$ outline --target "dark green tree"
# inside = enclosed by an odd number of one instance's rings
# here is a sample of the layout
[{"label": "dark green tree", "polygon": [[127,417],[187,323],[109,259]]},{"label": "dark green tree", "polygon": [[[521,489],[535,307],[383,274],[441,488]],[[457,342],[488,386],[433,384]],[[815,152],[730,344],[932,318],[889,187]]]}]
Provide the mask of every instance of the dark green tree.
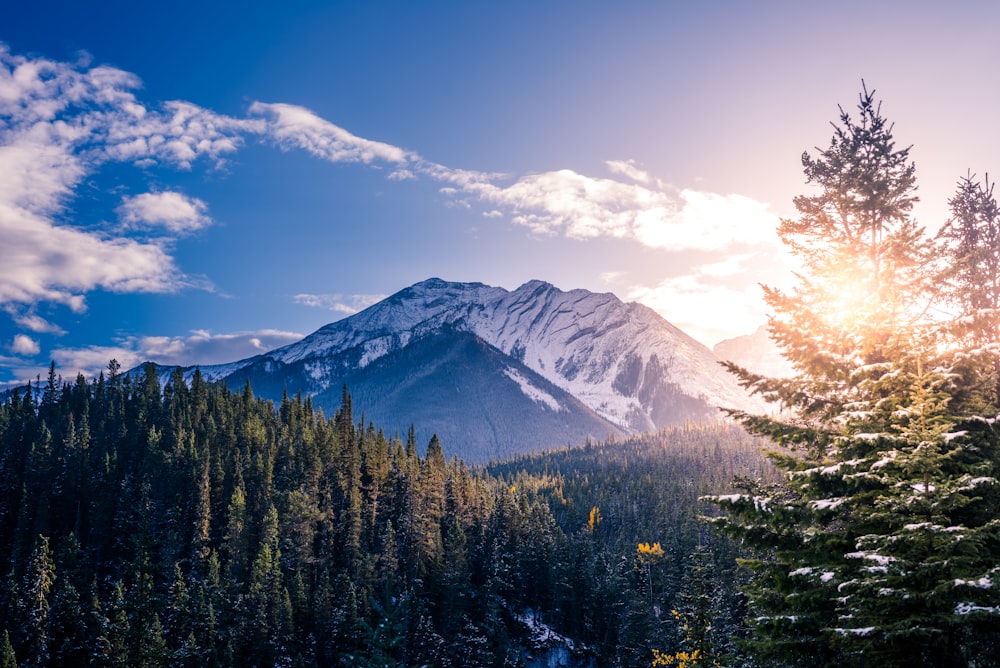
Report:
[{"label": "dark green tree", "polygon": [[772,460],[787,473],[787,483],[769,488],[749,481],[740,494],[714,498],[727,512],[715,525],[758,549],[757,557],[747,563],[756,575],[747,588],[757,657],[774,665],[966,666],[970,658],[969,632],[1000,616],[996,594],[969,584],[993,577],[1000,531],[985,509],[999,500],[997,440],[991,429],[956,403],[956,350],[943,345],[942,325],[926,317],[936,292],[928,240],[909,214],[915,199],[915,170],[906,149],[898,149],[873,92],[862,89],[856,119],[843,111],[828,149],[802,157],[807,182],[818,187],[819,194],[795,198],[798,218],[782,221],[778,234],[803,264],[798,286],[788,293],[766,288],[765,296],[772,309],[770,332],[798,372],[793,379],[766,379],[730,365],[747,387],[780,404],[783,411],[769,416],[737,415],[750,431],[773,439]]},{"label": "dark green tree", "polygon": [[17,668],[18,665],[15,653],[10,641],[9,632],[5,629],[3,634],[3,638],[0,642],[0,668]]},{"label": "dark green tree", "polygon": [[38,535],[22,585],[19,605],[22,623],[21,630],[24,657],[21,662],[24,666],[47,666],[51,658],[51,639],[49,626],[50,602],[50,593],[56,579],[55,569],[49,544],[49,540],[46,536]]}]

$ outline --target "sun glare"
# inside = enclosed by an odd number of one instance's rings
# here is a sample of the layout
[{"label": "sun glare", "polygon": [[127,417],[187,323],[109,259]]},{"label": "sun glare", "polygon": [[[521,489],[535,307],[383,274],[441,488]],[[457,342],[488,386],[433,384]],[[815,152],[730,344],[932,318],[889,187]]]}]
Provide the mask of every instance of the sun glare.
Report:
[{"label": "sun glare", "polygon": [[854,268],[848,268],[835,273],[830,277],[825,292],[824,317],[830,325],[846,330],[852,330],[864,325],[872,315],[874,295],[863,273]]}]

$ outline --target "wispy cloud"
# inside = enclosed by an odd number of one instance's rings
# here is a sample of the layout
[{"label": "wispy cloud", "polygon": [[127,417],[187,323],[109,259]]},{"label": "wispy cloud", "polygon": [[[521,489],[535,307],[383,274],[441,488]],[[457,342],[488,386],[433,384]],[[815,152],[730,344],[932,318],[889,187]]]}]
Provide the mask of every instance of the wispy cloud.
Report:
[{"label": "wispy cloud", "polygon": [[645,171],[638,167],[635,160],[609,160],[605,163],[611,172],[644,184],[648,184],[653,181],[652,177]]},{"label": "wispy cloud", "polygon": [[7,312],[18,326],[34,333],[47,333],[61,335],[66,334],[62,328],[55,324],[30,311],[24,311],[13,304],[8,304],[3,306],[3,310]]},{"label": "wispy cloud", "polygon": [[387,295],[378,294],[374,295],[312,294],[297,294],[292,298],[295,303],[311,307],[325,309],[346,315],[354,314],[386,298]]},{"label": "wispy cloud", "polygon": [[[184,366],[222,364],[254,356],[294,342],[304,338],[302,334],[277,330],[267,329],[256,331],[214,334],[206,330],[191,331],[187,336],[158,336],[128,337],[111,346],[89,346],[74,348],[61,348],[53,351],[51,357],[64,377],[74,377],[78,372],[91,379],[104,370],[111,359],[116,359],[124,369],[133,368],[148,361],[167,366],[177,365]],[[33,369],[24,377],[33,377],[38,373]]]},{"label": "wispy cloud", "polygon": [[395,146],[358,137],[302,107],[289,104],[255,102],[250,108],[251,115],[263,117],[266,124],[265,133],[282,147],[302,149],[320,158],[333,162],[387,163],[401,165],[416,159],[416,155]]},{"label": "wispy cloud", "polygon": [[622,271],[613,271],[605,271],[600,274],[600,280],[606,284],[616,284],[622,282],[627,274]]},{"label": "wispy cloud", "polygon": [[207,214],[207,205],[200,199],[188,197],[178,192],[152,192],[131,196],[125,196],[121,205],[117,210],[125,227],[132,229],[141,229],[158,226],[175,235],[181,235],[209,226],[213,222]]},{"label": "wispy cloud", "polygon": [[[682,275],[669,277],[653,285],[633,285],[626,290],[627,298],[644,304],[659,312],[666,319],[706,345],[711,346],[723,339],[742,334],[750,334],[759,325],[766,321],[768,309],[763,299],[762,283],[780,288],[787,288],[793,274],[794,262],[787,252],[776,252],[763,246],[755,252],[732,255],[722,260],[693,266]],[[746,331],[734,331],[734,325],[746,327]]]},{"label": "wispy cloud", "polygon": [[525,176],[508,185],[492,180],[473,180],[458,187],[442,188],[443,194],[471,198],[489,207],[489,212],[506,211],[513,223],[526,227],[533,233],[546,236],[563,235],[570,238],[589,239],[604,237],[630,239],[648,247],[661,249],[718,251],[741,245],[774,247],[778,244],[775,232],[778,220],[767,205],[739,195],[721,195],[685,189],[678,192],[613,179],[588,176],[568,169]]},{"label": "wispy cloud", "polygon": [[667,320],[709,347],[723,339],[733,336],[733,323],[763,323],[767,317],[760,287],[756,284],[738,288],[705,280],[704,275],[685,275],[667,279],[654,286],[635,286],[628,291],[627,299],[640,302],[659,312]]},{"label": "wispy cloud", "polygon": [[184,337],[169,336],[145,337],[129,340],[132,346],[150,361],[166,365],[204,365],[226,363],[263,353],[273,349],[302,339],[303,335],[298,333],[269,329],[256,331],[214,334],[206,330],[197,330]]},{"label": "wispy cloud", "polygon": [[699,273],[706,276],[725,277],[738,275],[746,272],[748,268],[748,264],[755,256],[751,253],[743,253],[731,255],[717,262],[706,264],[699,267]]}]

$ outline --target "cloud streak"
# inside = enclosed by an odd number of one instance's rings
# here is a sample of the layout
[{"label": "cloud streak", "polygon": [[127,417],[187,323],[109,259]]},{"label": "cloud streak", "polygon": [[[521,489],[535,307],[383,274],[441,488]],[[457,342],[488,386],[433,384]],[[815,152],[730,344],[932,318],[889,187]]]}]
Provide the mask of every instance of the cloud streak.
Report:
[{"label": "cloud streak", "polygon": [[388,295],[379,294],[375,295],[310,294],[296,294],[293,298],[294,303],[315,308],[321,308],[345,315],[352,315],[386,298]]},{"label": "cloud streak", "polygon": [[390,169],[389,180],[405,180],[422,177],[441,183],[440,192],[450,198],[451,205],[463,208],[482,207],[484,217],[506,217],[535,234],[546,236],[561,235],[577,239],[612,238],[629,239],[648,247],[660,249],[713,251],[737,245],[775,246],[777,219],[767,205],[739,195],[726,195],[668,188],[630,160],[610,160],[605,163],[614,178],[588,176],[569,169],[531,174],[514,179],[507,175],[474,170],[452,168],[429,161],[412,151],[359,137],[303,108],[288,104],[266,104],[258,102],[251,106],[250,113],[265,120],[264,135],[286,150],[299,149],[333,163],[349,162]]},{"label": "cloud streak", "polygon": [[[250,114],[262,117],[265,123],[264,133],[284,149],[296,148],[305,150],[315,156],[331,162],[342,162],[370,164],[383,162],[402,165],[417,159],[416,155],[395,146],[358,137],[302,107],[289,104],[254,102],[250,108]],[[405,171],[396,172],[405,176]]]},{"label": "cloud streak", "polygon": [[[110,359],[116,359],[124,369],[134,368],[148,361],[164,366],[204,366],[222,364],[254,356],[297,341],[303,338],[303,334],[270,329],[255,331],[214,334],[206,330],[195,330],[184,336],[161,336],[127,337],[111,346],[90,346],[57,349],[52,352],[52,357],[63,375],[81,373],[88,378],[93,378],[106,368]],[[32,369],[27,378],[44,372]]]}]

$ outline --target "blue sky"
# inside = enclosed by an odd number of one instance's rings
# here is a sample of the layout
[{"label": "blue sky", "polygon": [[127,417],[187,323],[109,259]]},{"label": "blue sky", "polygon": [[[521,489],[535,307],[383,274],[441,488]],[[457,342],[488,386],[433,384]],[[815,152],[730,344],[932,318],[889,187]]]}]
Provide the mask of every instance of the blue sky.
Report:
[{"label": "blue sky", "polygon": [[96,373],[114,356],[127,367],[142,361],[207,364],[235,360],[292,341],[421,279],[477,281],[512,289],[535,277],[564,289],[585,288],[643,302],[706,344],[752,331],[766,318],[758,284],[783,285],[790,272],[773,232],[778,217],[793,214],[792,197],[805,193],[799,155],[828,142],[839,104],[852,109],[863,79],[879,93],[900,145],[913,145],[922,200],[915,214],[931,230],[942,224],[958,177],[1000,169],[1000,100],[995,86],[1000,10],[994,3],[844,2],[821,7],[799,2],[357,2],[219,3],[22,3],[5,9],[0,33],[0,383],[44,375],[51,359],[65,377]]}]

